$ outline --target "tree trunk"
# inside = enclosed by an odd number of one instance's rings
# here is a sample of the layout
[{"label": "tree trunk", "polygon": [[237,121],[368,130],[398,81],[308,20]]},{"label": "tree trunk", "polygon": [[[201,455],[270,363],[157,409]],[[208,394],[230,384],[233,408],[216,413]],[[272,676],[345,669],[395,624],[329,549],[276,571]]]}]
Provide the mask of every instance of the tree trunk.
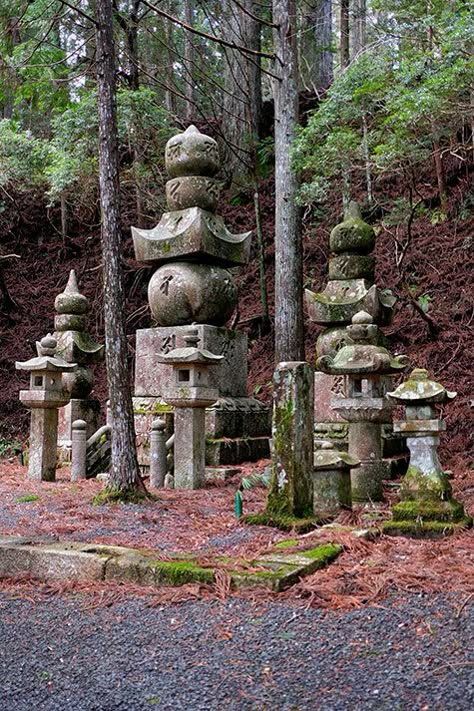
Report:
[{"label": "tree trunk", "polygon": [[352,0],[352,5],[350,35],[350,54],[351,58],[355,57],[365,47],[366,37],[366,28],[367,4],[366,0]]},{"label": "tree trunk", "polygon": [[[225,47],[223,107],[223,131],[227,146],[226,164],[234,174],[252,174],[254,159],[254,150],[253,145],[259,134],[262,108],[260,60],[257,56],[249,57],[236,50]],[[226,38],[235,43],[257,51],[260,50],[260,23],[248,15],[258,12],[258,5],[252,0],[246,0],[238,5],[232,0],[226,0],[224,4]]]},{"label": "tree trunk", "polygon": [[332,0],[312,0],[308,2],[304,0],[302,7],[303,11],[301,27],[300,64],[300,78],[302,86],[307,90],[313,92],[317,95],[331,85],[333,76],[332,29]]},{"label": "tree trunk", "polygon": [[[165,38],[167,49],[164,59],[165,67],[165,83],[166,87],[165,92],[165,105],[167,110],[172,116],[176,116],[176,97],[174,91],[174,80],[173,63],[174,59],[173,44],[173,28],[172,24],[168,19],[163,19],[164,24]],[[165,4],[165,9],[171,9]]]},{"label": "tree trunk", "polygon": [[97,0],[96,7],[97,77],[99,125],[99,182],[100,186],[102,227],[101,233],[103,268],[104,307],[107,371],[112,431],[112,458],[110,488],[125,494],[138,488],[141,484],[137,460],[132,402],[127,361],[127,344],[124,307],[125,299],[121,268],[120,196],[116,104],[115,65],[112,12],[112,0]]},{"label": "tree trunk", "polygon": [[274,81],[275,133],[275,264],[275,362],[304,360],[304,346],[302,292],[302,257],[301,214],[296,202],[298,184],[296,176],[292,170],[290,151],[295,137],[298,115],[296,5],[295,0],[273,0],[273,21],[277,27],[274,32],[275,70],[280,79]]},{"label": "tree trunk", "polygon": [[340,0],[340,67],[343,69],[348,66],[350,58],[349,51],[349,0]]},{"label": "tree trunk", "polygon": [[[185,31],[184,40],[184,61],[186,72],[185,79],[186,83],[185,88],[186,105],[185,110],[185,120],[187,124],[191,124],[193,120],[195,99],[194,74],[194,43],[195,39],[189,31]],[[185,22],[189,25],[194,26],[194,4],[193,0],[185,0],[184,6],[185,16]]]}]

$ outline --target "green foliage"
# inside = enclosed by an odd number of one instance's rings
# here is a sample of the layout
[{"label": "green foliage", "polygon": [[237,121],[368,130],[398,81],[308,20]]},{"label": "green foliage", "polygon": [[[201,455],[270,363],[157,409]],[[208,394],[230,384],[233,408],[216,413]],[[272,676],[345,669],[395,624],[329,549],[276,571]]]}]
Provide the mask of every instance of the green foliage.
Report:
[{"label": "green foliage", "polygon": [[16,498],[16,503],[29,503],[38,501],[40,498],[38,495],[34,494],[26,494]]},{"label": "green foliage", "polygon": [[447,3],[436,0],[430,3],[428,14],[426,2],[406,2],[402,0],[378,0],[372,4],[376,9],[383,10],[376,40],[336,79],[317,110],[311,115],[307,125],[301,132],[294,148],[294,167],[301,172],[304,184],[299,198],[303,202],[324,201],[329,188],[342,182],[346,190],[352,174],[368,170],[372,173],[413,171],[415,166],[433,155],[435,145],[456,141],[456,132],[472,112],[471,97],[474,62],[472,37],[474,30],[474,9],[466,2]]}]

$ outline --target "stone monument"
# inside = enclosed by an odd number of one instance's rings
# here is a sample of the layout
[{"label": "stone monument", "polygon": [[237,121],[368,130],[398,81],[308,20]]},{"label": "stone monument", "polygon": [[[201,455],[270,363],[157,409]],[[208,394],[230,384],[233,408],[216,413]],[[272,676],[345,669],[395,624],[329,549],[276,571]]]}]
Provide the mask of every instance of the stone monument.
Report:
[{"label": "stone monument", "polygon": [[58,429],[58,445],[62,458],[69,460],[72,440],[72,423],[76,420],[86,421],[86,438],[91,436],[99,428],[100,402],[90,397],[94,382],[94,375],[90,366],[103,360],[104,356],[104,346],[97,343],[86,331],[86,316],[90,309],[88,300],[79,290],[74,270],[71,270],[68,282],[63,292],[55,298],[55,328],[54,337],[57,341],[57,354],[68,363],[76,363],[78,367],[63,377],[63,383],[71,398],[68,404],[60,410]]},{"label": "stone monument", "polygon": [[64,407],[71,397],[63,382],[63,376],[77,369],[77,364],[69,363],[56,355],[57,341],[49,334],[36,344],[38,356],[24,362],[16,362],[16,369],[30,372],[30,390],[20,390],[20,401],[27,407],[31,408],[31,419],[29,453],[28,478],[32,480],[45,481],[55,481],[55,476],[57,457],[58,409]]},{"label": "stone monument", "polygon": [[462,504],[452,498],[452,489],[448,476],[441,466],[437,453],[440,433],[445,430],[445,421],[437,416],[436,405],[443,405],[455,397],[456,393],[447,391],[443,385],[430,379],[428,371],[421,369],[414,369],[408,379],[387,395],[392,399],[405,407],[406,419],[395,423],[395,430],[406,434],[410,455],[409,468],[402,481],[400,492],[401,501],[393,507],[393,520],[384,524],[384,533],[432,536],[443,535],[457,529],[472,525],[472,519],[465,516]]},{"label": "stone monument", "polygon": [[386,397],[387,386],[390,381],[388,376],[406,368],[406,356],[392,356],[387,349],[380,345],[380,336],[378,326],[373,323],[372,316],[364,310],[353,316],[351,325],[347,327],[348,344],[339,349],[334,356],[325,355],[318,358],[317,367],[322,371],[331,375],[347,376],[346,397],[336,398],[331,401],[331,407],[349,422],[349,454],[360,461],[360,465],[351,471],[352,502],[365,502],[380,501],[382,497],[382,480],[387,477],[387,468],[382,458],[381,424],[390,420],[393,405]]},{"label": "stone monument", "polygon": [[[215,176],[220,167],[218,148],[214,140],[191,126],[186,131],[171,138],[166,147],[165,160],[170,179],[166,184],[167,210],[154,230],[132,228],[136,260],[158,267],[150,280],[148,293],[151,312],[158,326],[137,331],[134,405],[138,442],[147,440],[153,419],[170,409],[164,402],[163,394],[172,384],[172,371],[161,357],[172,351],[184,347],[184,338],[188,325],[195,324],[202,349],[224,356],[221,362],[209,372],[210,387],[218,389],[219,397],[215,405],[206,412],[207,463],[224,464],[258,459],[268,455],[268,438],[270,427],[270,414],[268,408],[257,400],[247,396],[247,338],[245,334],[225,327],[237,304],[237,289],[229,269],[245,265],[249,259],[250,233],[231,234],[216,211],[220,189]],[[147,452],[139,446],[139,456],[142,466],[147,464]]]},{"label": "stone monument", "polygon": [[343,510],[352,510],[351,480],[351,471],[360,464],[360,461],[346,452],[337,450],[332,442],[322,442],[321,448],[314,453],[313,482],[313,514],[321,518],[334,518]]},{"label": "stone monument", "polygon": [[[374,273],[375,261],[372,252],[375,246],[375,233],[372,227],[362,220],[359,207],[356,202],[351,202],[342,222],[333,229],[330,235],[329,245],[332,255],[329,260],[329,279],[324,291],[316,293],[306,290],[305,296],[309,317],[313,322],[325,326],[316,343],[317,359],[327,355],[333,358],[341,347],[351,343],[347,328],[354,315],[362,310],[369,313],[374,323],[380,326],[388,325],[391,321],[395,299],[392,295],[380,290],[374,283]],[[319,446],[325,441],[332,441],[340,449],[347,448],[348,427],[342,416],[331,407],[333,397],[343,397],[346,392],[346,377],[342,374],[333,375],[315,371],[315,445]],[[390,418],[382,426],[384,456],[389,457],[403,449],[393,441]],[[379,345],[385,345],[385,336],[378,330]]]}]

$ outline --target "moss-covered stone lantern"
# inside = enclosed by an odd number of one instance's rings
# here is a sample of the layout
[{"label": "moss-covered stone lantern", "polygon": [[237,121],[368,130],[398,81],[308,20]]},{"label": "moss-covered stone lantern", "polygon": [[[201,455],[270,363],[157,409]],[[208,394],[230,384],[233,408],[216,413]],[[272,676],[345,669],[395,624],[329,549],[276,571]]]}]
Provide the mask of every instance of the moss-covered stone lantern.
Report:
[{"label": "moss-covered stone lantern", "polygon": [[381,425],[389,419],[393,405],[385,396],[390,375],[406,368],[406,356],[393,357],[387,349],[380,345],[380,336],[379,329],[368,312],[361,311],[352,318],[352,323],[347,329],[350,344],[342,347],[334,357],[327,355],[320,357],[317,361],[317,367],[322,371],[330,374],[347,376],[347,397],[332,399],[331,406],[349,422],[349,453],[361,462],[360,467],[351,471],[352,501],[357,502],[369,502],[382,500],[382,481],[386,475],[386,467],[382,458]]},{"label": "moss-covered stone lantern", "polygon": [[77,368],[76,364],[67,362],[56,356],[57,341],[49,334],[36,344],[38,356],[24,362],[16,362],[16,369],[30,372],[30,390],[20,390],[20,401],[27,407],[31,408],[31,421],[28,478],[34,480],[55,481],[55,476],[57,453],[58,409],[64,406],[69,402],[70,396],[63,383],[63,374],[71,372]]},{"label": "moss-covered stone lantern", "polygon": [[447,474],[442,468],[438,456],[439,434],[446,429],[445,421],[437,417],[436,406],[447,403],[455,397],[457,393],[448,391],[443,385],[431,379],[427,370],[417,368],[413,370],[408,379],[387,395],[393,400],[405,406],[405,420],[394,423],[394,430],[406,435],[410,458],[408,470],[403,479],[400,492],[401,501],[393,507],[393,519],[385,524],[384,531],[391,534],[442,535],[472,524],[472,519],[465,516],[462,504],[452,498],[452,488]]},{"label": "moss-covered stone lantern", "polygon": [[205,447],[206,443],[205,422],[205,408],[214,404],[219,396],[219,391],[209,385],[209,368],[219,363],[223,358],[198,347],[200,339],[196,328],[189,328],[184,338],[186,346],[170,351],[167,355],[160,355],[160,361],[173,367],[174,382],[164,390],[163,395],[165,402],[175,407],[175,443],[174,447],[175,481],[175,488],[193,489],[202,488],[205,478]]}]

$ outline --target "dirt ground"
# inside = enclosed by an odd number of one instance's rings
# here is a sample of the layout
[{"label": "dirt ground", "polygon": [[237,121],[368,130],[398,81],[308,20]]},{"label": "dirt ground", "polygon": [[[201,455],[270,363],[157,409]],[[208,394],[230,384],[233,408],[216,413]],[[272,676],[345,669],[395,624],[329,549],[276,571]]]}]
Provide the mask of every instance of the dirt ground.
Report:
[{"label": "dirt ground", "polygon": [[[10,461],[0,464],[0,535],[53,536],[61,540],[122,545],[159,551],[164,560],[176,553],[192,552],[199,562],[205,563],[215,556],[222,555],[251,560],[266,552],[277,542],[295,536],[268,527],[244,525],[234,517],[233,500],[239,478],[223,486],[211,486],[201,491],[158,490],[157,500],[139,504],[96,506],[91,501],[104,484],[95,480],[70,482],[68,468],[59,469],[56,483],[33,482],[26,480],[26,468]],[[349,531],[317,530],[297,537],[296,547],[306,547],[327,541],[343,543],[345,551],[327,569],[317,572],[278,596],[307,606],[337,609],[348,609],[381,603],[390,592],[457,592],[466,594],[468,602],[474,595],[474,530],[467,530],[437,541],[396,538],[381,535],[372,540],[359,540]],[[158,599],[178,600],[197,597],[211,597],[232,594],[216,581],[216,586],[196,585],[152,592]],[[467,513],[474,514],[474,471],[459,469],[453,480],[454,495],[464,503]],[[244,512],[249,513],[263,509],[266,493],[265,488],[255,488],[244,493]],[[376,528],[389,516],[389,502],[397,496],[393,485],[386,488],[386,503],[380,507],[372,525]],[[368,525],[360,512],[345,512],[339,519],[342,524],[355,526]],[[124,586],[112,586],[100,593],[107,596],[126,594]],[[262,461],[255,465],[246,465],[245,473],[265,467],[269,462]],[[276,594],[261,590],[250,594],[262,598]],[[8,586],[12,581],[2,581],[0,587]]]}]

